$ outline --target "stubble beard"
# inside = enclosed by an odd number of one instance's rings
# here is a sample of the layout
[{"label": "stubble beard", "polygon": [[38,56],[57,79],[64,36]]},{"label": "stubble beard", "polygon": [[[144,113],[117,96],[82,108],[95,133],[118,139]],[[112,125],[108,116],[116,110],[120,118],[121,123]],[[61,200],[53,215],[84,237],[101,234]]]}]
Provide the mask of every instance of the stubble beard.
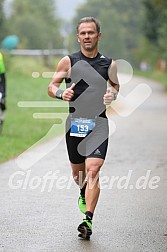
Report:
[{"label": "stubble beard", "polygon": [[93,51],[97,46],[99,44],[97,43],[93,45],[92,44],[89,46],[87,46],[83,45],[84,50],[89,52]]}]

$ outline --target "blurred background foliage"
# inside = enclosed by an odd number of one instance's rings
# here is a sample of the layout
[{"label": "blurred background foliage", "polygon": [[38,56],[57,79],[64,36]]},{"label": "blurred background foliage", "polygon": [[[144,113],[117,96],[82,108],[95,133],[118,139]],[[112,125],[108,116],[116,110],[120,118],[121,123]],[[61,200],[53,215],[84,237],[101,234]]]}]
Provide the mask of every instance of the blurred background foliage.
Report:
[{"label": "blurred background foliage", "polygon": [[[101,47],[106,55],[111,55],[115,58],[122,58],[128,60],[135,66],[139,66],[141,61],[147,61],[148,64],[152,66],[156,66],[158,60],[161,59],[167,60],[167,47],[166,43],[167,39],[167,0],[142,0],[134,1],[128,0],[124,1],[120,0],[107,0],[103,1],[97,0],[86,0],[86,2],[78,7],[76,15],[72,24],[76,24],[78,19],[87,15],[92,15],[101,20],[102,28],[103,39],[100,43],[100,49]],[[71,36],[70,41],[71,45],[77,46],[73,36]]]},{"label": "blurred background foliage", "polygon": [[30,49],[61,48],[65,47],[71,52],[77,50],[79,46],[76,39],[76,32],[75,28],[78,20],[84,16],[93,16],[97,18],[101,21],[101,25],[103,38],[100,43],[100,49],[103,53],[116,59],[121,58],[129,61],[135,66],[139,66],[141,61],[147,61],[150,66],[155,67],[159,59],[167,60],[167,47],[166,43],[167,39],[167,0],[140,0],[136,1],[128,0],[124,1],[120,0],[107,0],[103,1],[99,0],[86,0],[77,7],[74,18],[71,20],[62,20],[57,13],[56,0],[13,0],[12,3],[10,15],[5,15],[3,7],[5,0],[0,0],[0,41],[6,36],[10,34],[16,34],[20,39],[19,48]]},{"label": "blurred background foliage", "polygon": [[42,49],[50,47],[58,48],[62,48],[63,39],[60,33],[60,20],[56,17],[55,6],[55,0],[40,0],[36,1],[32,0],[13,0],[11,8],[11,14],[5,17],[4,13],[2,8],[4,0],[1,0],[0,14],[1,18],[1,32],[0,37],[1,39],[9,34],[13,34],[17,35],[20,39],[20,43],[19,48],[30,49]]}]

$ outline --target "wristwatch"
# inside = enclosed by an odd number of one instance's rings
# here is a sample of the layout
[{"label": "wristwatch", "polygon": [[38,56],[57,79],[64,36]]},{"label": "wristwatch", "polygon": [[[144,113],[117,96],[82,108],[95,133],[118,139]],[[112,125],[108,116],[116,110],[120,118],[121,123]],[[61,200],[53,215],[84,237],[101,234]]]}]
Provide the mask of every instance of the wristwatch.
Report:
[{"label": "wristwatch", "polygon": [[117,98],[118,92],[114,93],[113,91],[114,99],[115,101]]},{"label": "wristwatch", "polygon": [[60,99],[64,99],[62,97],[64,91],[59,89],[56,93],[56,98]]}]

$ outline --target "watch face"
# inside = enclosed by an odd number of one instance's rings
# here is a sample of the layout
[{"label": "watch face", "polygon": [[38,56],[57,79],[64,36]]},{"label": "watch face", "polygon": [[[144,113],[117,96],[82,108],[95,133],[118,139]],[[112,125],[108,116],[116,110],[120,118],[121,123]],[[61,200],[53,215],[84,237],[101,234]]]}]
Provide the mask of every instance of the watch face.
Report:
[{"label": "watch face", "polygon": [[56,97],[60,99],[62,99],[63,90],[58,90],[56,94]]},{"label": "watch face", "polygon": [[118,99],[117,98],[117,93],[114,93],[114,100]]}]

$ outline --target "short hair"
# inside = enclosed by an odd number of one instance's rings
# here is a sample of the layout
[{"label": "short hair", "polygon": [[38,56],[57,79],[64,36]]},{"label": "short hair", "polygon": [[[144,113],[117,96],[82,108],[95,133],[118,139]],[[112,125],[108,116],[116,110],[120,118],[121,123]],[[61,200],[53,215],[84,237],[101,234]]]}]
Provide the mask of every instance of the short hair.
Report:
[{"label": "short hair", "polygon": [[100,30],[100,23],[96,18],[92,17],[84,17],[80,19],[78,23],[76,29],[77,29],[77,33],[78,32],[80,24],[83,23],[87,23],[94,22],[96,26],[96,29],[99,34]]}]

